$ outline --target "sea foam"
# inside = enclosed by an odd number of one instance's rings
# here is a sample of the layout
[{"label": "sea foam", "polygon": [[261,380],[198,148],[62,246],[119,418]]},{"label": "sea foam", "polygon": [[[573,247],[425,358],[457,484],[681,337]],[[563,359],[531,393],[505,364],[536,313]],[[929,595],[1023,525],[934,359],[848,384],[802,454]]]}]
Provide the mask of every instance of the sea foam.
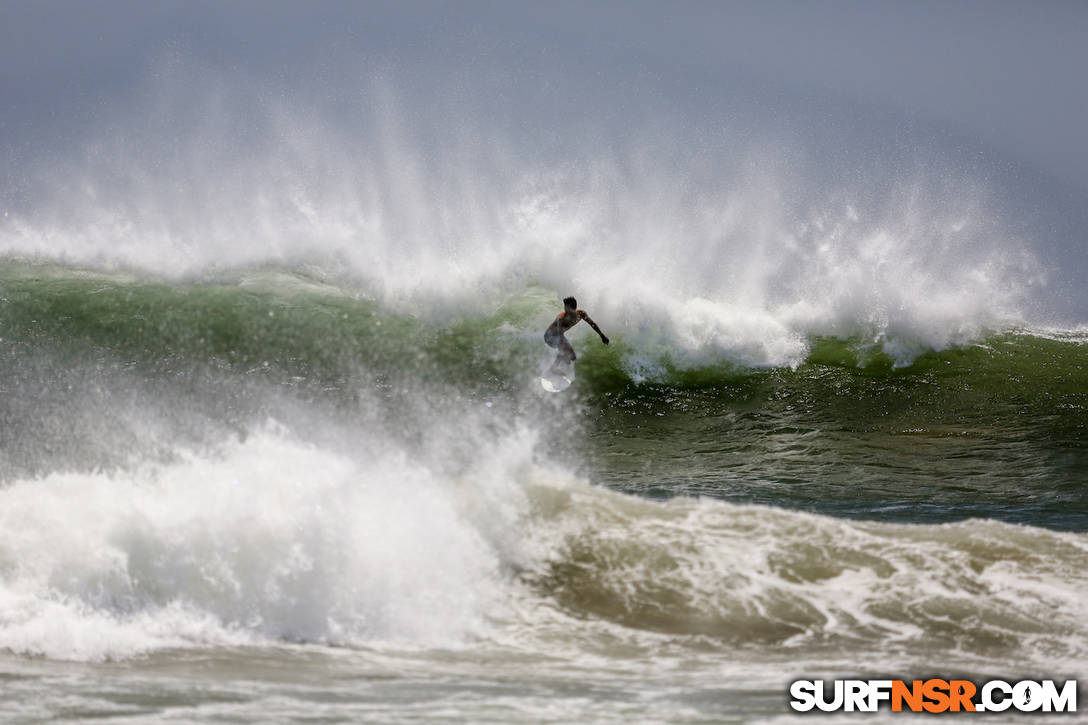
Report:
[{"label": "sea foam", "polygon": [[172,648],[310,643],[355,647],[454,648],[483,641],[523,651],[568,649],[590,658],[604,639],[627,638],[649,656],[703,643],[781,653],[823,647],[896,657],[926,657],[939,652],[1075,667],[1088,649],[1085,579],[1071,575],[1088,565],[1088,547],[1082,535],[976,520],[936,526],[847,521],[815,514],[709,500],[650,501],[593,486],[545,455],[527,428],[486,437],[468,415],[453,427],[488,451],[466,465],[442,466],[374,435],[350,454],[302,441],[283,426],[272,424],[211,451],[180,453],[177,461],[112,473],[54,474],[0,488],[0,649],[64,660],[124,659]]},{"label": "sea foam", "polygon": [[165,647],[288,641],[345,644],[386,641],[455,645],[481,630],[489,613],[501,600],[501,568],[512,556],[502,548],[523,508],[522,497],[503,466],[517,459],[499,454],[458,481],[442,478],[396,449],[351,458],[298,441],[275,425],[207,454],[182,454],[179,461],[128,471],[86,474],[55,473],[37,480],[19,481],[0,490],[0,648],[61,659],[90,660],[130,656]]}]

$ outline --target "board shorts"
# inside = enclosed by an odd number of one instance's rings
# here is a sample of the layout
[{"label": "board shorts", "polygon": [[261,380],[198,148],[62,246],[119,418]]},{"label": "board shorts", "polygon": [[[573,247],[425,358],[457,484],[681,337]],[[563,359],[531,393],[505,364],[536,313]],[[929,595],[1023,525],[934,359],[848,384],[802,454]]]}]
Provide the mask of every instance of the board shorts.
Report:
[{"label": "board shorts", "polygon": [[563,334],[554,329],[550,328],[544,332],[544,340],[549,347],[557,348],[562,335]]}]

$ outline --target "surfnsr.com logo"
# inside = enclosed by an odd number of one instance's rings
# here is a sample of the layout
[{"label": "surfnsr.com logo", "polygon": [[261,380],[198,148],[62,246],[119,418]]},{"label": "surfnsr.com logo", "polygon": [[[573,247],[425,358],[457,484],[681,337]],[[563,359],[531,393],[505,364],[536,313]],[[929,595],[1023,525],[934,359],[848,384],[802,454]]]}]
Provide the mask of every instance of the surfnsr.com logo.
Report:
[{"label": "surfnsr.com logo", "polygon": [[1052,680],[1025,680],[1013,683],[1000,680],[992,680],[979,685],[967,680],[935,679],[907,681],[901,680],[797,680],[790,685],[790,705],[793,710],[803,712],[818,710],[826,712],[842,711],[875,712],[886,702],[893,712],[935,713],[956,712],[1000,712],[1010,710],[1025,712],[1077,712],[1077,680],[1068,680],[1060,687]]}]

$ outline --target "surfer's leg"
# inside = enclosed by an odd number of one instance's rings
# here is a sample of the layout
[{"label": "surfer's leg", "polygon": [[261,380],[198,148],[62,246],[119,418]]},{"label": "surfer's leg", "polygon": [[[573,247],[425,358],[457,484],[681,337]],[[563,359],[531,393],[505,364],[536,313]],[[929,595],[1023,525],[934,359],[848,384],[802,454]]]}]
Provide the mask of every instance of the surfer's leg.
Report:
[{"label": "surfer's leg", "polygon": [[576,360],[576,355],[573,348],[564,336],[560,336],[558,346],[559,354],[556,359],[563,358],[566,363],[572,363]]}]

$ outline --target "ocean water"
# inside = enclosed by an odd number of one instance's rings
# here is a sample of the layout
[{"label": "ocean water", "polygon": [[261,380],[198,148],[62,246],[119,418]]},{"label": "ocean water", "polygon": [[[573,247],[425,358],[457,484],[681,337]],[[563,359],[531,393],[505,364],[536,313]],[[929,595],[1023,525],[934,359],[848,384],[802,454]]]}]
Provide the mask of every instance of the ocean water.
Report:
[{"label": "ocean water", "polygon": [[919,356],[905,366],[868,340],[809,337],[796,364],[687,366],[600,314],[613,345],[576,334],[578,380],[566,394],[546,394],[535,378],[551,357],[539,334],[557,308],[553,294],[537,286],[498,300],[491,312],[442,318],[375,302],[358,287],[298,269],[255,269],[186,282],[51,263],[7,262],[3,270],[3,487],[0,491],[0,643],[7,716],[16,721],[95,718],[207,721],[726,721],[785,717],[788,681],[820,675],[1079,676],[1085,663],[1088,548],[1084,479],[1088,466],[1088,362],[1083,332],[1010,329]]},{"label": "ocean water", "polygon": [[[501,69],[488,57],[422,73],[338,50],[337,63],[264,74],[171,49],[107,104],[89,101],[74,130],[49,125],[1,149],[12,174],[0,191],[0,714],[4,722],[789,722],[788,683],[801,678],[1088,679],[1088,325],[1083,237],[1067,237],[1063,207],[1018,167],[909,121],[836,110],[840,98],[720,103],[671,86],[669,72],[609,71],[598,81],[572,61]],[[569,334],[578,355],[575,384],[561,395],[543,392],[537,378],[553,358],[541,335],[571,293],[612,339],[607,348],[582,324]],[[804,125],[777,111],[810,103]]]}]

